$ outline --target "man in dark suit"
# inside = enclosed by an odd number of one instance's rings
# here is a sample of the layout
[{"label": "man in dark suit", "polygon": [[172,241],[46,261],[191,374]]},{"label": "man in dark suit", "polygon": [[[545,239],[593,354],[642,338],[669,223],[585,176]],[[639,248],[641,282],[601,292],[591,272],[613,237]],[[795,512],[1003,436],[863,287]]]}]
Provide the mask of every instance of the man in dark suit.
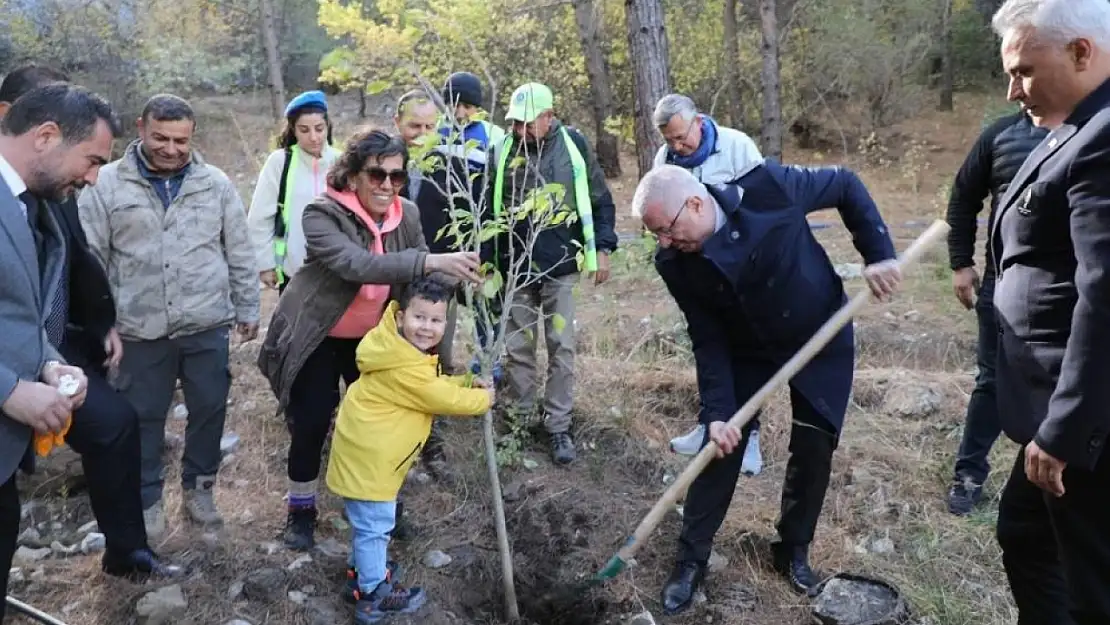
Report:
[{"label": "man in dark suit", "polygon": [[995,362],[997,358],[998,328],[994,315],[993,296],[996,281],[994,262],[988,244],[981,277],[976,269],[974,257],[978,216],[987,197],[991,198],[986,230],[988,235],[994,223],[998,202],[1027,156],[1047,133],[1046,129],[1036,127],[1027,113],[1021,112],[997,119],[983,131],[969,152],[953,183],[947,211],[949,257],[955,295],[965,309],[974,309],[978,320],[977,373],[973,390],[966,409],[966,418],[947,501],[949,512],[959,516],[967,515],[980,500],[984,483],[990,471],[988,456],[991,448],[1001,432],[995,392]]},{"label": "man in dark suit", "polygon": [[[101,532],[105,535],[106,545],[103,567],[110,575],[149,573],[172,576],[180,573],[180,568],[162,563],[148,547],[142,513],[139,476],[140,456],[137,415],[133,407],[109,385],[106,378],[109,367],[117,367],[122,354],[122,344],[115,330],[115,305],[104,269],[90,251],[77,214],[77,204],[72,196],[63,201],[47,203],[59,226],[65,243],[62,282],[48,308],[45,326],[48,338],[70,364],[81,367],[88,377],[88,390],[84,404],[74,412],[72,426],[66,436],[66,442],[81,455],[88,486],[90,502]],[[19,97],[37,87],[68,81],[66,76],[48,68],[31,65],[12,70],[0,84],[0,120]]]},{"label": "man in dark suit", "polygon": [[[67,364],[49,341],[43,328],[46,310],[63,280],[64,236],[50,211],[42,209],[37,197],[60,202],[85,185],[95,183],[99,169],[110,157],[113,138],[121,128],[107,101],[84,89],[63,84],[33,89],[18,100],[0,122],[0,227],[6,240],[0,250],[0,352],[0,621],[3,617],[7,582],[20,522],[20,506],[15,477],[16,469],[33,462],[30,445],[33,431],[42,434],[61,432],[70,416],[85,400],[87,381],[82,369]],[[59,388],[67,375],[79,383],[75,394],[67,398]]]},{"label": "man in dark suit", "polygon": [[[692,483],[686,498],[677,564],[663,591],[664,610],[672,614],[687,608],[704,577],[714,537],[728,510],[741,468],[742,455],[751,427],[740,432],[725,423],[846,302],[845,290],[823,247],[816,241],[805,216],[812,211],[836,207],[866,263],[863,276],[876,296],[885,298],[895,291],[900,280],[893,243],[875,204],[857,175],[840,168],[801,168],[765,161],[731,184],[704,186],[691,172],[673,165],[658,165],[640,181],[631,208],[658,239],[655,267],[686,318],[694,353],[700,399],[699,421],[707,426],[706,441],[715,440],[723,453]],[[793,420],[777,541],[772,546],[774,568],[799,592],[808,592],[820,582],[808,563],[808,549],[821,511],[852,385],[854,362],[853,330],[849,323],[790,383]]]},{"label": "man in dark suit", "polygon": [[1001,38],[1002,65],[1010,77],[1008,99],[1019,102],[1038,125],[1052,130],[1020,167],[1000,205],[990,240],[998,269],[994,302],[1000,329],[997,387],[1003,430],[1021,446],[1000,502],[997,534],[1021,625],[1072,623],[1087,625],[1110,623],[1110,509],[1105,502],[1110,489],[1110,456],[1104,452],[1110,433],[1110,126],[1110,4],[1103,0],[1034,1],[1007,0],[993,17],[993,27]]}]

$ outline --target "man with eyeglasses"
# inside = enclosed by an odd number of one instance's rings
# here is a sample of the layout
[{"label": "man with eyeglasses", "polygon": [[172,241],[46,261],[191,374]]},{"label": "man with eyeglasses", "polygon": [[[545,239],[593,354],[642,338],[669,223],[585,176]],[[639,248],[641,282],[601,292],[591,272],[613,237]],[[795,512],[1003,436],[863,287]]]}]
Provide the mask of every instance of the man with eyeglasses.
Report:
[{"label": "man with eyeglasses", "polygon": [[[847,300],[843,285],[826,253],[809,228],[805,215],[811,211],[836,207],[866,264],[863,274],[873,294],[887,299],[901,283],[893,243],[872,197],[855,174],[840,167],[804,168],[765,161],[730,185],[704,185],[690,172],[673,164],[655,167],[639,182],[631,209],[659,239],[654,265],[685,316],[694,353],[701,407],[699,418],[721,453],[692,484],[687,494],[676,566],[663,591],[662,602],[668,615],[687,609],[704,577],[714,538],[731,503],[742,460],[733,451],[744,448],[748,434],[726,424],[736,411],[784,365]],[[810,592],[822,579],[809,566],[808,556],[830,477],[832,457],[838,443],[852,385],[854,361],[853,329],[849,323],[790,383],[792,424],[777,541],[772,544],[773,566],[797,592]]]},{"label": "man with eyeglasses", "polygon": [[[654,165],[673,164],[688,170],[700,181],[706,184],[720,184],[734,181],[761,163],[763,158],[753,140],[741,131],[718,125],[714,119],[698,111],[692,99],[680,94],[668,94],[659,100],[653,114],[653,120],[665,141],[656,154]],[[760,419],[758,415],[748,423],[748,439],[744,450],[741,471],[742,475],[755,476],[761,472],[763,463],[759,440]],[[682,455],[696,455],[707,440],[705,426],[700,424],[692,430],[669,441],[671,450]]]},{"label": "man with eyeglasses", "polygon": [[165,422],[178,378],[181,382],[188,418],[181,474],[184,510],[193,521],[207,527],[219,527],[223,522],[214,500],[214,487],[221,460],[220,441],[223,434],[230,386],[229,339],[233,327],[243,341],[257,337],[260,312],[260,285],[243,205],[234,183],[221,170],[203,160],[192,144],[197,119],[187,100],[163,93],[149,99],[138,120],[139,139],[128,145],[122,157],[101,169],[99,185],[85,189],[78,199],[80,220],[93,253],[106,269],[117,304],[117,326],[124,345],[119,384],[123,393],[138,412],[142,458],[141,470],[143,515],[149,541],[158,543],[166,529],[163,501],[163,461]]}]

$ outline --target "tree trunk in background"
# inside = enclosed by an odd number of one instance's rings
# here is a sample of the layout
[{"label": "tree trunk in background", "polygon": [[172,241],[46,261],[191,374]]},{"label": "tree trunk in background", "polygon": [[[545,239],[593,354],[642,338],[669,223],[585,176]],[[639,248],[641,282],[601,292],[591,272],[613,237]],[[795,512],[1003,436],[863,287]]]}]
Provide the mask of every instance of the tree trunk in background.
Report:
[{"label": "tree trunk in background", "polygon": [[629,42],[629,54],[633,68],[635,140],[638,159],[639,173],[641,177],[651,169],[655,153],[662,144],[662,138],[651,118],[656,102],[670,91],[669,68],[669,51],[664,22],[664,13],[660,0],[625,0],[626,23]]},{"label": "tree trunk in background", "polygon": [[278,45],[278,41],[272,0],[261,0],[261,28],[268,69],[269,83],[273,118],[280,120],[285,106],[285,90],[281,57]]},{"label": "tree trunk in background", "polygon": [[574,9],[578,32],[581,42],[586,69],[590,82],[593,110],[595,121],[596,152],[599,163],[608,178],[615,178],[621,175],[619,156],[619,143],[617,137],[605,129],[605,121],[614,115],[613,96],[607,61],[602,51],[598,35],[600,15],[594,0],[574,0]]},{"label": "tree trunk in background", "polygon": [[737,0],[725,0],[723,21],[724,29],[723,39],[724,47],[722,58],[722,72],[727,79],[727,87],[729,99],[729,115],[731,126],[743,131],[746,121],[744,112],[743,93],[740,63],[737,10]]},{"label": "tree trunk in background", "polygon": [[939,94],[938,111],[952,111],[954,107],[954,63],[952,25],[953,0],[942,0],[943,4],[941,27],[941,76]]},{"label": "tree trunk in background", "polygon": [[762,59],[762,70],[761,74],[763,91],[762,100],[761,150],[765,156],[781,159],[782,153],[783,130],[780,93],[781,87],[781,80],[779,60],[779,33],[776,6],[776,0],[759,0],[762,37],[761,53]]}]

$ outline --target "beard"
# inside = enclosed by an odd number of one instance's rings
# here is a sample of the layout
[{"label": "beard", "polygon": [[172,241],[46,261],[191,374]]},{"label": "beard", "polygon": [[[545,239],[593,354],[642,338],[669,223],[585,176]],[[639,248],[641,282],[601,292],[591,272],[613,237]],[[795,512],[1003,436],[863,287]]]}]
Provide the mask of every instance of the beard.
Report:
[{"label": "beard", "polygon": [[58,168],[50,166],[52,164],[46,163],[34,167],[27,182],[28,190],[38,197],[51,202],[62,203],[72,198],[85,185],[84,181],[67,181],[64,176],[58,174]]}]

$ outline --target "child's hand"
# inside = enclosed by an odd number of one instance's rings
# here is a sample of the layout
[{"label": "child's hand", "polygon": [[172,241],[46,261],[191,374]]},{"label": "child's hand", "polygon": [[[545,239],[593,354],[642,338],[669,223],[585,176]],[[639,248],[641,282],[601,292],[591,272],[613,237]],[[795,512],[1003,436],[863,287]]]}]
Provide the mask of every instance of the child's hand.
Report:
[{"label": "child's hand", "polygon": [[473,388],[478,388],[489,389],[493,388],[492,380],[475,376],[472,378],[471,383]]}]

